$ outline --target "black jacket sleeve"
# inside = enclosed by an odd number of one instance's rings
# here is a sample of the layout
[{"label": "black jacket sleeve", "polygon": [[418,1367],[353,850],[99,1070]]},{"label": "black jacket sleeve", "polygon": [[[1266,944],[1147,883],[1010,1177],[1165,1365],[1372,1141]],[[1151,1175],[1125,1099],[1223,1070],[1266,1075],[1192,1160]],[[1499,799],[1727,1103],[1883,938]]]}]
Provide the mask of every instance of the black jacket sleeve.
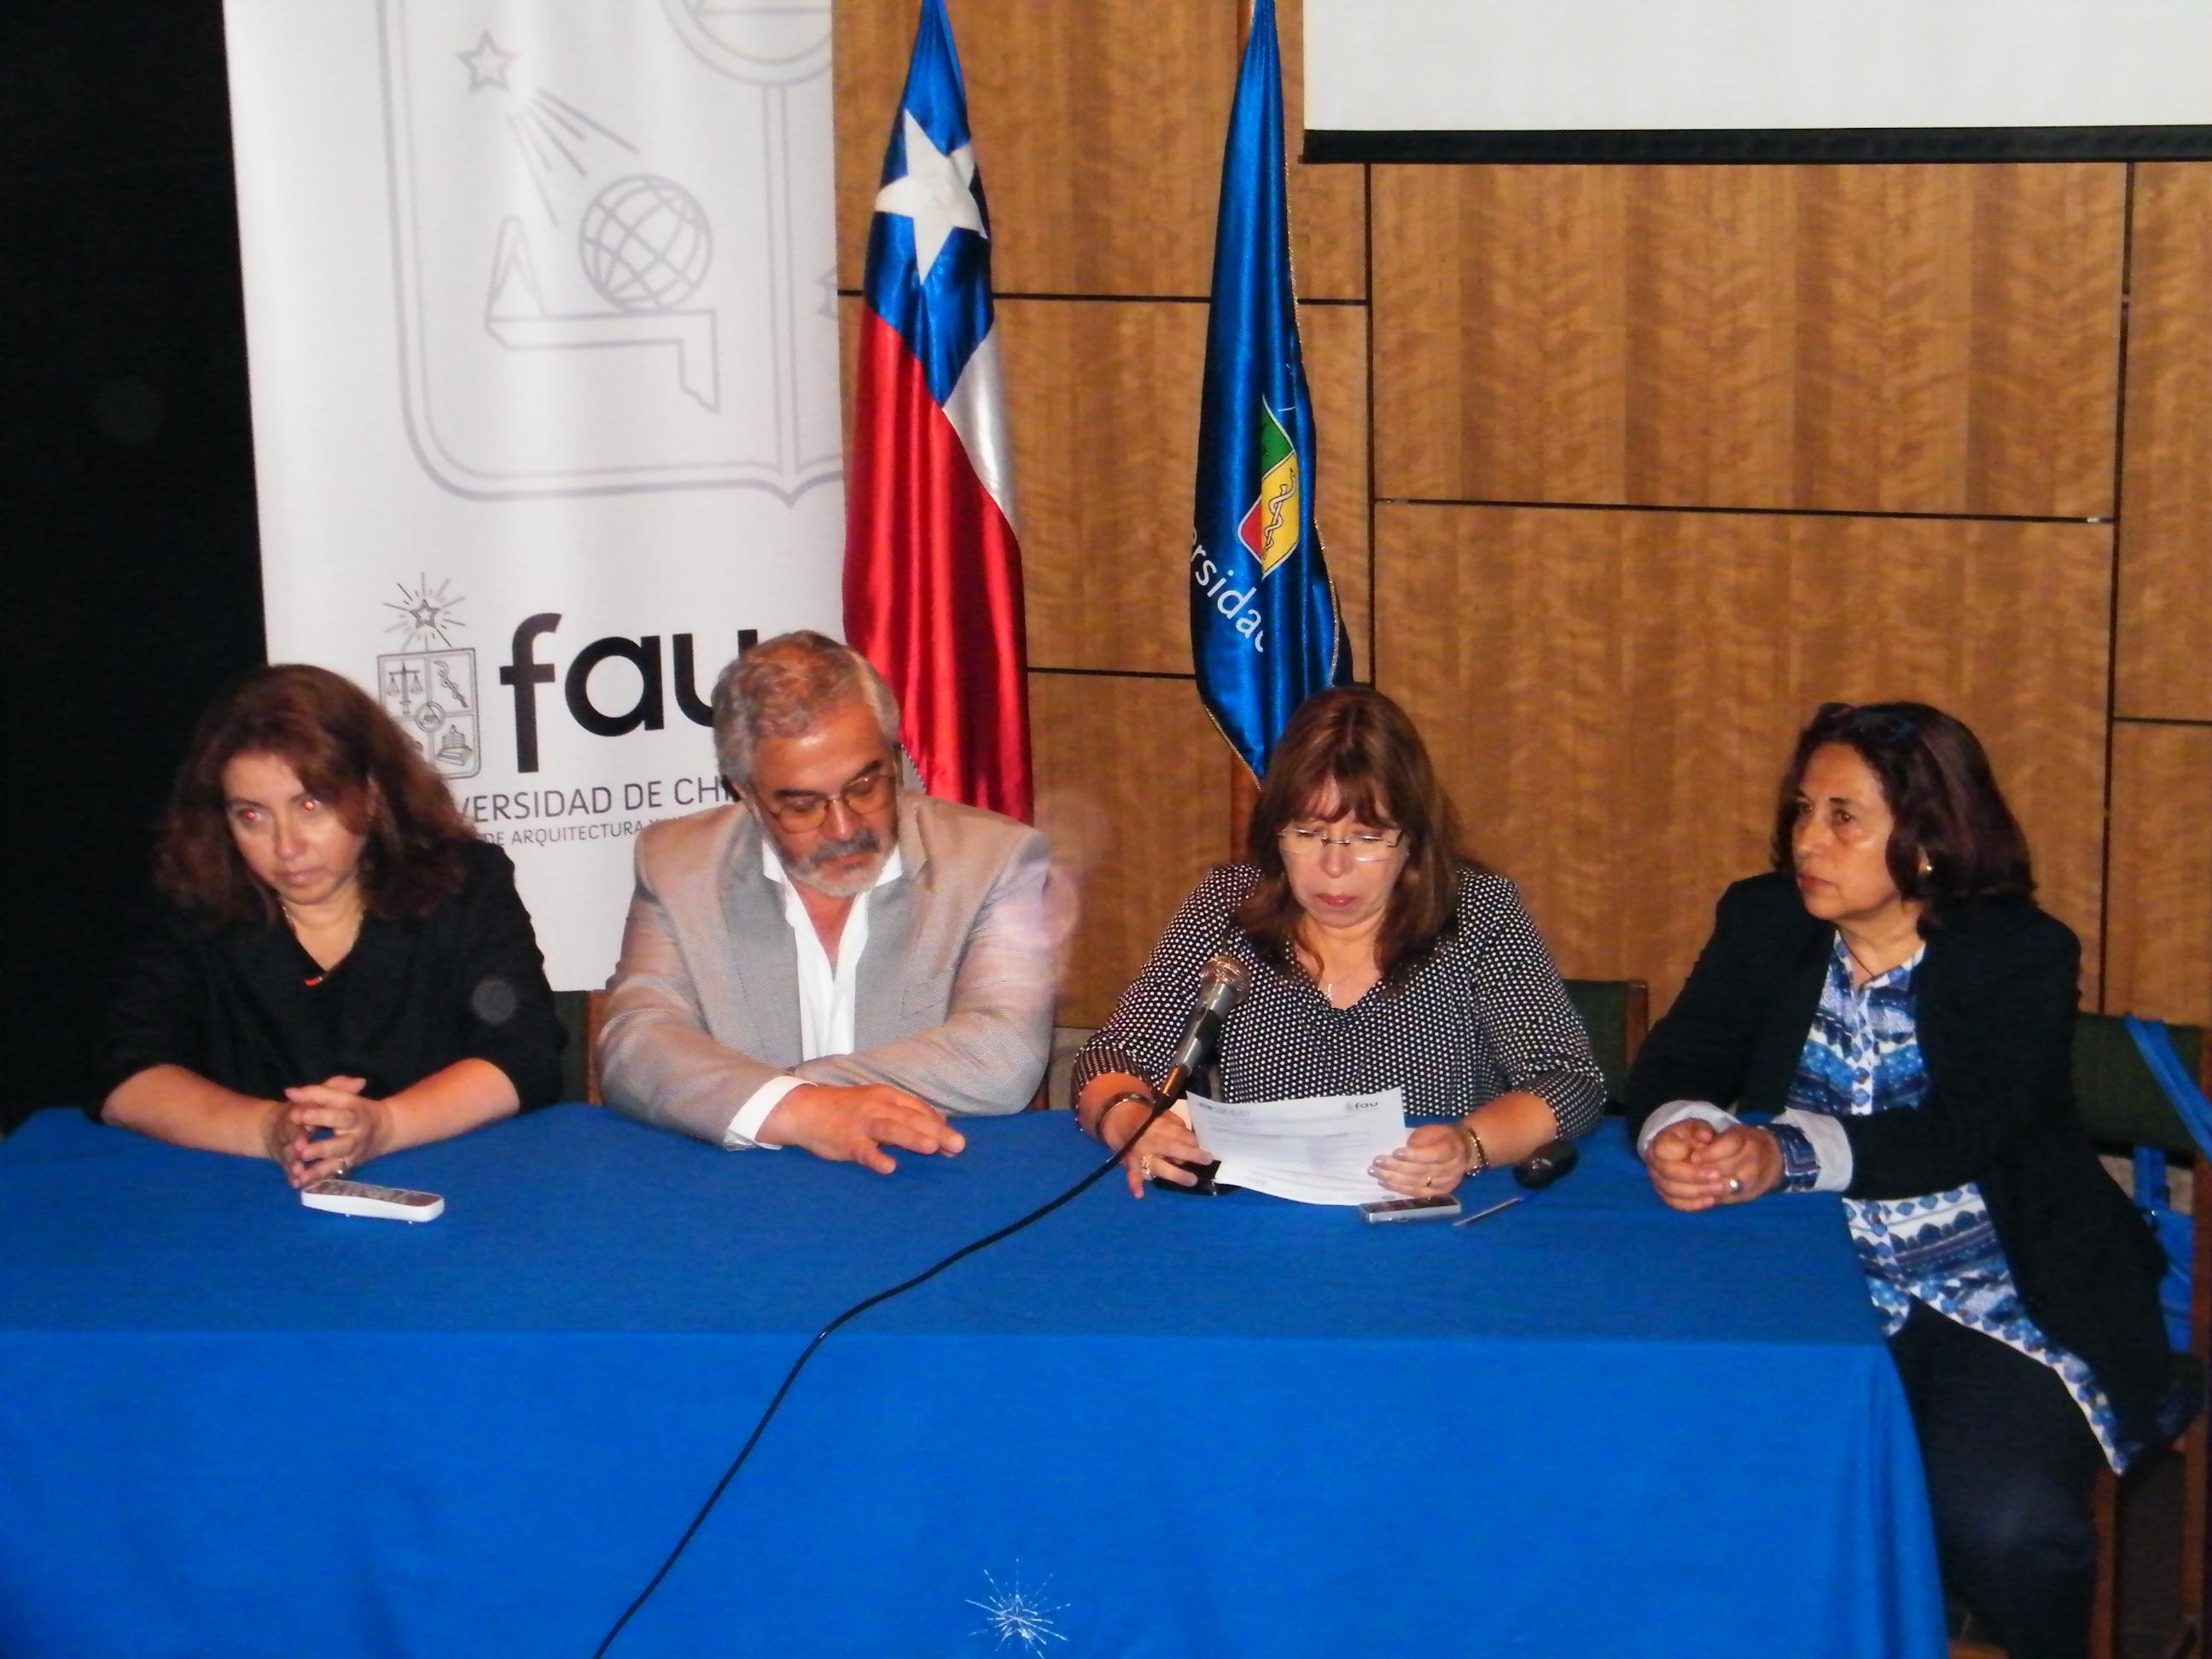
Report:
[{"label": "black jacket sleeve", "polygon": [[1793,891],[1771,875],[1735,884],[1717,905],[1714,927],[1679,996],[1640,1048],[1624,1089],[1628,1128],[1632,1137],[1656,1109],[1675,1100],[1699,1100],[1732,1108],[1746,1095],[1756,1050],[1787,966],[1787,946],[1802,937],[1790,911],[1804,915]]},{"label": "black jacket sleeve", "polygon": [[210,1069],[210,1035],[205,1028],[207,967],[202,934],[172,903],[150,898],[133,921],[131,940],[123,951],[93,1062],[93,1093],[84,1103],[86,1113],[97,1120],[108,1094],[131,1077],[155,1065],[173,1064],[205,1074]]},{"label": "black jacket sleeve", "polygon": [[501,848],[474,842],[465,849],[467,883],[441,920],[456,991],[465,1008],[462,1045],[453,1059],[479,1058],[500,1068],[514,1085],[525,1110],[557,1100],[561,1086],[560,1057],[565,1040],[529,914],[515,888],[513,865]]}]

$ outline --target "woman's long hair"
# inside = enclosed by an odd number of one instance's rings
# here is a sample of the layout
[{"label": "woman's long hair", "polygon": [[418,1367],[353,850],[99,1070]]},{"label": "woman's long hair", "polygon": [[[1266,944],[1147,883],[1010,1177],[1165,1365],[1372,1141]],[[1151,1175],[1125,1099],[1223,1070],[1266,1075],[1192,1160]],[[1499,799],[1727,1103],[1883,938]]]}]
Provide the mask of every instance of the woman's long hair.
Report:
[{"label": "woman's long hair", "polygon": [[1296,929],[1302,915],[1285,870],[1279,836],[1297,817],[1352,820],[1401,830],[1406,858],[1375,940],[1377,965],[1386,986],[1402,985],[1455,928],[1462,861],[1457,816],[1413,721],[1390,697],[1367,687],[1349,687],[1319,692],[1300,706],[1279,737],[1249,820],[1247,855],[1261,877],[1233,919],[1262,955],[1285,973],[1297,969]]},{"label": "woman's long hair", "polygon": [[335,810],[349,830],[366,837],[359,876],[366,907],[374,915],[420,920],[459,890],[463,877],[459,848],[475,836],[438,775],[404,732],[357,686],[328,670],[305,665],[275,665],[246,673],[227,688],[203,714],[176,778],[160,831],[155,872],[157,884],[181,907],[213,925],[274,920],[275,898],[247,868],[234,845],[227,814],[222,773],[233,760],[243,755],[268,755],[289,765],[306,789]]},{"label": "woman's long hair", "polygon": [[1999,788],[1984,749],[1970,728],[1953,716],[1924,703],[1893,702],[1858,705],[1825,703],[1801,733],[1779,790],[1771,849],[1775,869],[1788,873],[1794,866],[1793,834],[1804,774],[1814,750],[1831,744],[1850,747],[1875,774],[1894,820],[1886,851],[1886,866],[1902,899],[1920,903],[1923,932],[1938,927],[1947,908],[1966,899],[2029,899],[2036,890],[2027,839]]}]

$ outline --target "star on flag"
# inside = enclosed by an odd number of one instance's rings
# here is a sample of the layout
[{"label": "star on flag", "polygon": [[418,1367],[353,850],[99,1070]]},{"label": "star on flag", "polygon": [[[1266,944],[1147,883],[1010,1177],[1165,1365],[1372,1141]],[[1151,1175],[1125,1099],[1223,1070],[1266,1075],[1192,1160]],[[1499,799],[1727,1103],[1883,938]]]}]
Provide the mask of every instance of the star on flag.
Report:
[{"label": "star on flag", "polygon": [[975,170],[972,145],[963,143],[948,155],[939,149],[909,110],[902,114],[907,174],[882,186],[874,204],[877,212],[908,218],[912,222],[917,279],[926,281],[945,241],[955,229],[966,229],[988,238],[981,207],[971,189]]}]

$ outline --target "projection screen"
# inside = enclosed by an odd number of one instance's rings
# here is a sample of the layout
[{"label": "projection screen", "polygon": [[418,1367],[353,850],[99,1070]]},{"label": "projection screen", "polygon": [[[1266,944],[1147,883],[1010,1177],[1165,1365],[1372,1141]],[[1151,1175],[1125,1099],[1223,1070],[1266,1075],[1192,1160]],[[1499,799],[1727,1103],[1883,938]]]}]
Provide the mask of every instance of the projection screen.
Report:
[{"label": "projection screen", "polygon": [[2212,157],[2212,0],[1305,0],[1305,160],[1578,161],[2129,159]]}]

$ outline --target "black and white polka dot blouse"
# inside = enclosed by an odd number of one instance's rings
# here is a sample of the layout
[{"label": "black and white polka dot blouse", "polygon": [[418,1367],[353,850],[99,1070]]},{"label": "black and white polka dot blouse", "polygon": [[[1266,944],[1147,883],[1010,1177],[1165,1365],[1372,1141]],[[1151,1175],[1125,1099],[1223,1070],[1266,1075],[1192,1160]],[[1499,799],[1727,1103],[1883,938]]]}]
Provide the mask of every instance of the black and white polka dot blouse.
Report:
[{"label": "black and white polka dot blouse", "polygon": [[1110,1018],[1077,1056],[1073,1075],[1076,1090],[1102,1073],[1128,1072],[1159,1083],[1190,1013],[1205,962],[1217,951],[1231,951],[1250,970],[1249,994],[1226,1019],[1219,1049],[1222,1097],[1242,1103],[1403,1088],[1408,1120],[1457,1118],[1506,1092],[1530,1091],[1549,1103],[1564,1137],[1583,1134],[1599,1121],[1606,1096],[1601,1075],[1548,951],[1509,879],[1462,866],[1455,930],[1402,987],[1373,988],[1348,1009],[1334,1009],[1309,977],[1272,967],[1230,919],[1260,878],[1255,866],[1217,866],[1185,902]]}]

